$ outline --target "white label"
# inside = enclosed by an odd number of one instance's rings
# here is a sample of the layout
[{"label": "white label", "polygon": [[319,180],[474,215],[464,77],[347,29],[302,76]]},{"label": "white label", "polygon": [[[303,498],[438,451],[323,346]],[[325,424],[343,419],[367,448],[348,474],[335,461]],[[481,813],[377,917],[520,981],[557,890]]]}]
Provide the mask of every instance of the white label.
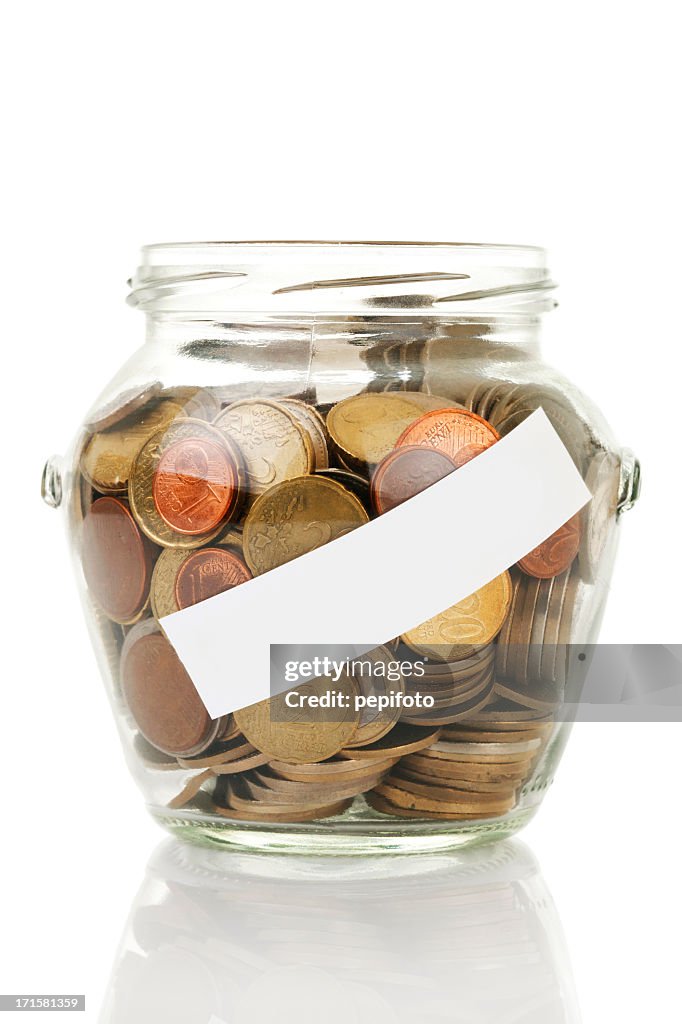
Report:
[{"label": "white label", "polygon": [[392,639],[466,598],[539,545],[590,500],[590,494],[565,447],[543,411],[537,410],[505,437],[465,465],[396,508],[348,534],[244,584],[163,618],[160,623],[189,673],[210,715],[215,718],[269,697],[269,644],[355,644],[358,655]]}]

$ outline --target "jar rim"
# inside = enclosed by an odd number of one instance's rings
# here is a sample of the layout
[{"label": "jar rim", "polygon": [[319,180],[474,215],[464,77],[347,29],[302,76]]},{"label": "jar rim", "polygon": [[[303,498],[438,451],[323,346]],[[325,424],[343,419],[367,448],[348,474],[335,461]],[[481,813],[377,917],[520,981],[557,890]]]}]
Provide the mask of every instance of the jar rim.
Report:
[{"label": "jar rim", "polygon": [[546,251],[538,246],[497,243],[398,241],[366,241],[246,240],[242,241],[167,242],[143,245],[141,263],[130,282],[129,304],[150,312],[259,312],[271,315],[364,313],[368,315],[495,315],[514,313],[534,314],[553,307],[546,294],[554,287],[548,272]]}]

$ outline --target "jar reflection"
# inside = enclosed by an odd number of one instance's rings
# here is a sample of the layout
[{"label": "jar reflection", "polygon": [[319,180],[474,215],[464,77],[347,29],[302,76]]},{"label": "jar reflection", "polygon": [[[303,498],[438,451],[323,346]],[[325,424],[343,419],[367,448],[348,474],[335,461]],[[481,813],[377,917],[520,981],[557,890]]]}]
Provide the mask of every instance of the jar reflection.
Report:
[{"label": "jar reflection", "polygon": [[240,855],[225,858],[222,853],[167,841],[154,854],[132,906],[99,1024],[257,1024],[267,1021],[338,1024],[448,1021],[478,1024],[509,1022],[552,1024],[578,1022],[579,1015],[559,919],[533,856],[521,843],[508,842],[486,849],[423,857],[332,860],[328,858]]}]

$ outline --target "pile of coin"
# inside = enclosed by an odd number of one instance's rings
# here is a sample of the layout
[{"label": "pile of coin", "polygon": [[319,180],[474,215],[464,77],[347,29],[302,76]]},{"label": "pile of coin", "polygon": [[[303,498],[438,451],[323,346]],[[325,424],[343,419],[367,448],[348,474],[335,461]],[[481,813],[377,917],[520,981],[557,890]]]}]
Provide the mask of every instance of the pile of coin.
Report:
[{"label": "pile of coin", "polygon": [[[151,773],[178,773],[168,805],[240,821],[295,822],[360,812],[404,818],[463,821],[494,818],[511,812],[544,755],[567,678],[566,644],[573,640],[582,591],[596,578],[615,508],[618,469],[611,456],[583,431],[574,429],[565,399],[550,389],[485,379],[462,402],[418,391],[384,392],[368,390],[323,407],[301,394],[279,399],[231,397],[218,388],[165,388],[158,382],[130,390],[88,418],[79,457],[79,484],[73,489],[83,574],[137,759]],[[420,693],[434,698],[430,707],[401,706],[398,700],[380,711],[349,709],[334,719],[288,712],[281,696],[211,720],[189,676],[158,623],[163,617],[252,579],[370,522],[478,456],[541,404],[560,433],[595,496],[588,507],[510,569],[465,599],[369,654],[372,659],[421,665],[421,672],[391,682],[373,677],[372,686],[394,697]],[[333,685],[354,696],[368,683],[351,672]],[[334,581],[316,580],[321,592]]]}]

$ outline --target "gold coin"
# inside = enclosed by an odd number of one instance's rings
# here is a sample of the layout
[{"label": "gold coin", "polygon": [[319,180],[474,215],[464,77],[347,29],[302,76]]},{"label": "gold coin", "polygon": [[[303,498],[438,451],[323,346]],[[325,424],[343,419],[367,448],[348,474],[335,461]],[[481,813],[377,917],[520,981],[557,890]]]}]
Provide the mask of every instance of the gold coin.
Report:
[{"label": "gold coin", "polygon": [[213,542],[214,546],[225,547],[233,551],[243,559],[243,537],[242,530],[231,523],[222,533],[217,536]]},{"label": "gold coin", "polygon": [[225,529],[224,521],[208,533],[198,535],[178,533],[161,516],[154,501],[153,490],[154,475],[165,450],[176,442],[189,439],[199,439],[206,440],[221,448],[227,447],[232,460],[238,467],[239,461],[232,448],[220,432],[202,420],[187,418],[171,424],[151,436],[140,450],[134,461],[130,474],[129,497],[130,508],[137,522],[146,535],[161,546],[191,549],[206,544]]},{"label": "gold coin", "polygon": [[406,633],[402,637],[403,642],[415,652],[444,661],[455,661],[457,649],[464,647],[469,654],[471,645],[481,645],[489,643],[501,629],[509,611],[512,595],[512,584],[509,572],[505,571],[473,594]]},{"label": "gold coin", "polygon": [[[393,655],[386,647],[379,647],[354,660],[354,673],[364,697],[401,697],[405,691],[405,684],[401,674],[397,680],[388,679],[388,674],[395,662]],[[359,727],[353,742],[348,744],[348,749],[365,746],[376,742],[389,732],[401,716],[401,704],[396,700],[396,707],[382,708],[367,706],[362,710]],[[378,672],[378,665],[385,665],[387,675],[382,676]],[[368,662],[371,667],[371,673],[364,673]]]},{"label": "gold coin", "polygon": [[175,595],[175,581],[179,570],[184,562],[191,556],[192,552],[179,548],[164,548],[156,561],[152,575],[150,589],[150,601],[152,613],[157,620],[179,610]]},{"label": "gold coin", "polygon": [[248,504],[267,489],[283,481],[310,473],[315,465],[315,455],[310,437],[290,410],[277,402],[260,399],[251,399],[232,403],[215,418],[214,425],[223,435],[235,443],[242,455],[246,479],[246,499]]},{"label": "gold coin", "polygon": [[417,392],[395,393],[363,393],[343,400],[332,407],[327,416],[327,427],[330,437],[342,460],[353,470],[377,464],[393,449],[398,438],[408,426],[425,412],[443,408],[457,407],[458,403],[440,397]]},{"label": "gold coin", "polygon": [[259,750],[273,758],[295,764],[308,764],[324,760],[336,754],[355,737],[360,719],[360,712],[356,707],[355,697],[360,693],[357,683],[352,677],[342,676],[337,682],[321,677],[301,686],[298,691],[300,695],[322,697],[329,691],[338,695],[340,705],[334,708],[288,707],[285,701],[285,693],[234,712],[234,719],[245,737]]},{"label": "gold coin", "polygon": [[179,404],[169,400],[159,402],[145,410],[126,418],[111,429],[93,434],[86,444],[81,457],[81,472],[99,492],[107,494],[123,493],[128,486],[133,464],[138,454],[150,437],[175,420],[183,418],[183,410]]},{"label": "gold coin", "polygon": [[318,476],[304,476],[275,485],[255,501],[246,518],[243,535],[244,558],[254,575],[262,574],[343,535],[369,521],[367,513],[358,499],[337,482]]},{"label": "gold coin", "polygon": [[328,437],[325,422],[315,408],[297,399],[280,399],[280,404],[289,410],[309,436],[312,444],[314,455],[314,471],[322,470],[329,467]]}]

